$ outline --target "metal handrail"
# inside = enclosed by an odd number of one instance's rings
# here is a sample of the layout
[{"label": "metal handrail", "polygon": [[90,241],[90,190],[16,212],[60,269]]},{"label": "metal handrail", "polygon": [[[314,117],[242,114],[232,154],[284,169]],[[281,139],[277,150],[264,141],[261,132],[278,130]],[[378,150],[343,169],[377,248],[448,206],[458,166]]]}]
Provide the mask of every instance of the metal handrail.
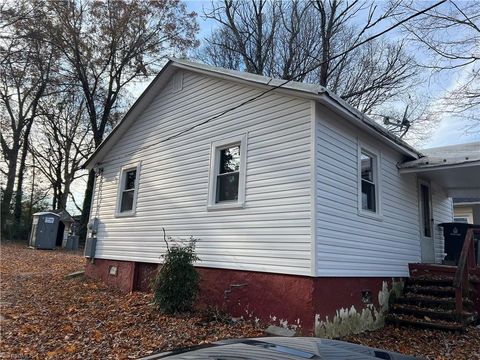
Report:
[{"label": "metal handrail", "polygon": [[464,243],[462,249],[454,279],[453,284],[455,288],[455,302],[457,315],[461,317],[463,313],[463,294],[468,293],[469,281],[469,270],[475,268],[476,264],[474,248],[474,231],[478,231],[478,229],[468,229],[466,235]]}]

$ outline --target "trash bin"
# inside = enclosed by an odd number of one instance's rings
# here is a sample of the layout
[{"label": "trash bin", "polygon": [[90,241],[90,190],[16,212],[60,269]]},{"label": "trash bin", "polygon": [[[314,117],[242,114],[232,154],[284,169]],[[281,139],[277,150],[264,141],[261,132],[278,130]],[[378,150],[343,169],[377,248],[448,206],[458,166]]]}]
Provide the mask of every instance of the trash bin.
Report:
[{"label": "trash bin", "polygon": [[66,250],[77,250],[78,248],[79,240],[79,236],[77,235],[69,235],[67,238],[66,244],[65,247]]},{"label": "trash bin", "polygon": [[[463,246],[466,236],[467,230],[471,228],[480,230],[480,225],[463,223],[457,223],[454,222],[450,223],[443,223],[439,224],[443,229],[444,238],[445,242],[445,250],[446,256],[443,262],[448,265],[457,265]],[[477,264],[478,262],[478,252],[479,250],[478,245],[479,235],[474,233],[474,239],[475,253]]]}]

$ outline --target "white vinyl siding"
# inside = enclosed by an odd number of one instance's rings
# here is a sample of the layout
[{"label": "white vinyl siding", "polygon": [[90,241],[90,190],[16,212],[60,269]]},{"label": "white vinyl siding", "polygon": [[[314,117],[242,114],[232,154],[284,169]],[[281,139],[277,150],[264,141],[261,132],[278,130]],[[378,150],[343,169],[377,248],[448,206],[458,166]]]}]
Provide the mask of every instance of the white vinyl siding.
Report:
[{"label": "white vinyl siding", "polygon": [[[316,231],[317,245],[317,276],[408,276],[408,262],[420,262],[419,223],[417,195],[416,191],[417,183],[415,174],[399,175],[396,164],[402,160],[402,156],[350,125],[320,105],[317,105],[317,169],[317,227]],[[377,149],[379,153],[379,181],[378,185],[379,199],[382,216],[370,218],[358,213],[358,193],[359,153],[358,149],[359,145]]]},{"label": "white vinyl siding", "polygon": [[434,183],[433,182],[431,187],[432,199],[433,226],[434,238],[435,263],[441,264],[444,258],[444,243],[443,228],[438,225],[445,222],[453,222],[453,206],[452,199],[447,197],[443,189]]},{"label": "white vinyl siding", "polygon": [[[311,101],[272,93],[193,130],[170,141],[163,140],[258,94],[264,90],[185,71],[181,89],[172,90],[172,83],[159,94],[114,146],[102,162],[104,168],[96,256],[100,258],[147,262],[158,262],[165,249],[162,232],[164,226],[168,236],[186,238],[193,236],[200,239],[197,245],[200,266],[305,275],[311,275]],[[211,143],[242,133],[248,136],[244,208],[221,211],[208,211],[209,166]],[[116,198],[121,165],[142,161],[135,217],[115,218]]]}]

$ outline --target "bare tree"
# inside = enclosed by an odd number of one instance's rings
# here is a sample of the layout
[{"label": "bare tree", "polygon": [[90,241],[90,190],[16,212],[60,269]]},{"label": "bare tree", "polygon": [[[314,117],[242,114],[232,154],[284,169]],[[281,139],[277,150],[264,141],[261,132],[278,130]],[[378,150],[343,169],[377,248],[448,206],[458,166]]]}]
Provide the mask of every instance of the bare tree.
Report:
[{"label": "bare tree", "polygon": [[2,188],[2,203],[1,207],[2,227],[2,233],[9,222],[14,187],[16,183],[14,219],[19,221],[21,214],[21,206],[23,190],[23,184],[30,134],[34,120],[38,111],[39,102],[46,93],[57,57],[54,49],[46,43],[39,26],[40,16],[35,4],[23,2],[14,6],[2,6],[0,25],[6,36],[2,37],[0,44],[0,115],[0,141],[3,155],[2,160],[4,164],[1,169],[2,173],[6,178],[5,184]]},{"label": "bare tree", "polygon": [[[64,2],[49,1],[50,16],[45,21],[52,43],[62,54],[64,62],[64,73],[80,88],[84,98],[92,136],[95,146],[99,145],[125,105],[121,102],[126,86],[134,80],[152,75],[167,55],[184,53],[188,48],[197,45],[195,35],[197,31],[196,14],[187,12],[185,6],[178,0],[153,1],[145,0],[129,1],[125,0],[98,2],[80,0]],[[92,171],[89,177],[83,205],[82,220],[84,230],[88,222],[94,175]]]},{"label": "bare tree", "polygon": [[48,181],[53,191],[52,208],[66,209],[68,197],[71,196],[71,187],[73,182],[84,174],[80,172],[82,165],[94,149],[92,136],[86,116],[85,102],[81,95],[73,93],[71,89],[67,89],[60,95],[52,96],[43,100],[40,106],[39,120],[36,125],[37,135],[34,140],[34,146],[29,147],[35,160],[35,167]]},{"label": "bare tree", "polygon": [[335,92],[350,103],[366,113],[377,111],[380,106],[390,100],[404,96],[418,75],[415,61],[409,54],[403,41],[390,42],[384,39],[376,39],[368,40],[374,31],[381,32],[389,21],[402,14],[397,0],[381,10],[373,3],[357,0],[347,2],[342,0],[277,2],[253,0],[249,2],[237,2],[233,0],[225,0],[221,3],[212,3],[212,10],[205,13],[206,17],[216,21],[221,25],[207,40],[207,45],[200,52],[200,57],[210,63],[226,66],[268,76],[320,84]]},{"label": "bare tree", "polygon": [[[448,72],[450,77],[457,76],[457,84],[446,93],[442,98],[438,99],[436,109],[431,110],[438,113],[446,114],[450,117],[462,117],[470,119],[469,130],[480,132],[480,119],[478,115],[480,108],[480,54],[479,50],[480,36],[480,3],[476,1],[450,1],[445,4],[430,11],[404,26],[412,42],[418,44],[418,51],[423,51],[423,59],[429,59],[428,63],[420,60],[420,65],[424,68],[432,70],[434,74]],[[403,7],[410,13],[417,11],[416,3],[411,4],[407,3]]]},{"label": "bare tree", "polygon": [[256,1],[249,3],[232,0],[226,0],[222,3],[214,3],[212,0],[212,8],[211,12],[205,14],[207,18],[213,19],[220,23],[223,27],[208,41],[211,45],[210,49],[218,48],[214,50],[220,55],[227,53],[231,53],[231,57],[239,56],[242,61],[242,65],[247,72],[258,74],[264,74],[268,64],[271,60],[275,34],[277,29],[280,13],[278,3],[265,0]]},{"label": "bare tree", "polygon": [[[307,68],[314,69],[318,62],[315,58],[318,52],[318,34],[315,28],[318,24],[311,2],[298,1],[286,2],[275,2],[264,0],[247,2],[243,1],[225,0],[221,3],[212,1],[211,11],[205,13],[206,17],[214,20],[221,25],[206,41],[206,45],[199,55],[204,60],[215,65],[222,65],[228,67],[233,64],[235,69],[243,70],[256,74],[302,81],[305,77]],[[233,63],[230,59],[236,59]]]}]

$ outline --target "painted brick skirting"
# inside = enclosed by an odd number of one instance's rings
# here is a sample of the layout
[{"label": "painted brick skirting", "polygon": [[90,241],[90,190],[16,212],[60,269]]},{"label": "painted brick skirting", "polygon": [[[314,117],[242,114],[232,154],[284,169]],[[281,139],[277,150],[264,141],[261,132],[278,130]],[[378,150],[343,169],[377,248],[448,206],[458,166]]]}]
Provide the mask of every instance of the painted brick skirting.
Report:
[{"label": "painted brick skirting", "polygon": [[[366,308],[368,302],[370,308],[380,309],[379,295],[385,287],[385,283],[391,284],[392,278],[337,278],[315,277],[210,268],[197,267],[201,277],[199,307],[216,306],[223,309],[233,316],[293,328],[304,334],[313,334],[316,320],[331,322],[341,316],[350,316],[353,307],[356,314]],[[152,278],[158,268],[157,264],[98,259],[93,262],[86,261],[86,276],[104,281],[107,284],[117,288],[124,292],[139,291],[149,291]],[[111,267],[116,267],[116,274],[110,274]],[[347,311],[348,315],[343,315],[343,310]]]}]

